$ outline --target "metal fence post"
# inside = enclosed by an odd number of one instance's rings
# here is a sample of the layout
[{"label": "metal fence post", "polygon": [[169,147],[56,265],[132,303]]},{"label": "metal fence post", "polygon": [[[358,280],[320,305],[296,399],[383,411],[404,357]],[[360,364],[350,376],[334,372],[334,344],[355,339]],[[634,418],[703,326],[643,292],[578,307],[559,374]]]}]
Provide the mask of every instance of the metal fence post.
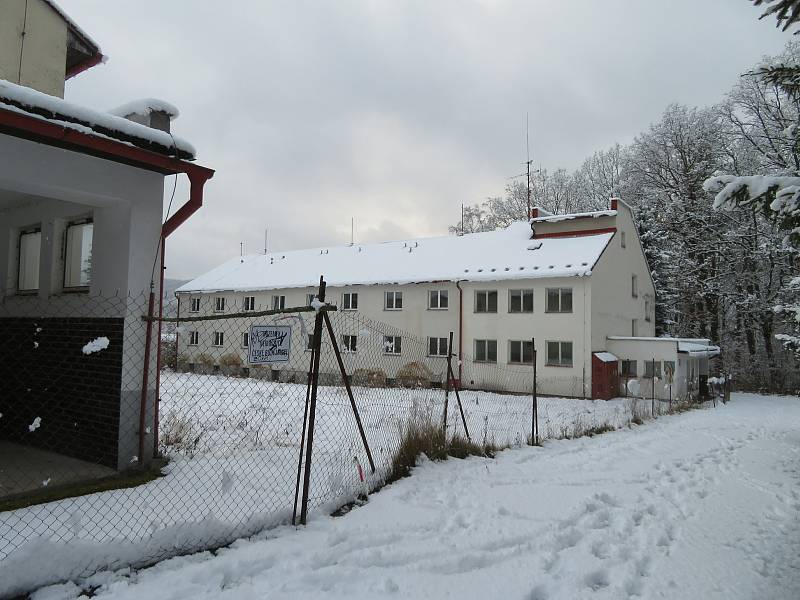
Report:
[{"label": "metal fence post", "polygon": [[[307,523],[308,502],[309,495],[314,432],[314,428],[318,385],[321,342],[323,323],[323,313],[320,309],[315,316],[315,327],[313,336],[312,347],[314,351],[312,366],[312,378],[308,420],[304,479],[300,519],[300,523],[304,525]],[[321,275],[317,299],[321,302],[325,302],[325,295],[326,283]]]},{"label": "metal fence post", "polygon": [[532,445],[539,445],[538,411],[537,378],[537,353],[535,345],[535,338],[531,338],[532,346],[533,379],[532,390],[532,406],[531,441]]},{"label": "metal fence post", "polygon": [[651,396],[651,414],[653,418],[656,418],[655,407],[655,387],[656,383],[655,364],[655,360],[653,357],[652,362],[651,385],[652,389]]}]

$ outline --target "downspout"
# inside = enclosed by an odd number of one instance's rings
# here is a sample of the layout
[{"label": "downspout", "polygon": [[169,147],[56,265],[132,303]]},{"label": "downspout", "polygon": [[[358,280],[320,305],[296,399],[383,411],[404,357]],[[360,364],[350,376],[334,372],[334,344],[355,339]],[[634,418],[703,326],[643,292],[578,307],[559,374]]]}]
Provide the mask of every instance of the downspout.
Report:
[{"label": "downspout", "polygon": [[456,286],[459,292],[459,303],[458,326],[458,381],[459,388],[461,387],[463,355],[463,346],[462,342],[463,336],[463,290],[460,286],[460,282],[456,280]]},{"label": "downspout", "polygon": [[[202,206],[203,200],[203,189],[205,182],[213,176],[213,171],[198,172],[187,168],[185,172],[190,180],[190,196],[188,201],[162,225],[162,229],[160,242],[161,264],[159,295],[159,303],[158,344],[156,356],[156,368],[154,414],[154,451],[153,456],[157,454],[158,440],[158,406],[160,395],[160,376],[161,356],[160,347],[161,319],[163,315],[163,286],[165,266],[165,245],[166,237],[172,233]],[[154,292],[151,288],[148,304],[148,316],[146,332],[146,340],[141,397],[139,439],[139,465],[143,461],[145,442],[145,431],[147,396],[147,389],[149,381],[149,373],[150,349],[152,342],[152,328],[154,305]]]}]

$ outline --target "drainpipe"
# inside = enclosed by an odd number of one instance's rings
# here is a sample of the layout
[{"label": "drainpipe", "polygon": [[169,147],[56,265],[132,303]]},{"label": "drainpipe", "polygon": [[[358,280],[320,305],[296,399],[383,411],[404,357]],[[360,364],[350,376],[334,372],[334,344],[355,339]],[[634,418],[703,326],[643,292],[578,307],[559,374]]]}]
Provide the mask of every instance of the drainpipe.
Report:
[{"label": "drainpipe", "polygon": [[[159,303],[158,342],[156,357],[156,366],[155,393],[153,429],[154,441],[154,457],[157,453],[158,439],[158,406],[160,395],[160,378],[161,356],[160,346],[161,320],[163,313],[163,286],[165,266],[165,245],[166,237],[175,231],[192,215],[203,205],[203,189],[205,182],[213,176],[213,171],[193,169],[194,165],[187,164],[187,169],[183,171],[188,177],[190,181],[190,196],[188,201],[170,217],[162,226],[160,244],[161,262],[161,272],[159,278]],[[148,316],[141,397],[139,439],[139,460],[142,465],[144,456],[147,391],[149,380],[149,371],[150,347],[152,343],[152,322],[154,314],[154,291],[151,290],[148,303]]]},{"label": "drainpipe", "polygon": [[463,355],[463,346],[462,342],[463,336],[463,290],[460,286],[460,282],[456,280],[456,286],[458,290],[459,294],[458,323],[459,341],[458,350],[458,384],[461,388]]}]

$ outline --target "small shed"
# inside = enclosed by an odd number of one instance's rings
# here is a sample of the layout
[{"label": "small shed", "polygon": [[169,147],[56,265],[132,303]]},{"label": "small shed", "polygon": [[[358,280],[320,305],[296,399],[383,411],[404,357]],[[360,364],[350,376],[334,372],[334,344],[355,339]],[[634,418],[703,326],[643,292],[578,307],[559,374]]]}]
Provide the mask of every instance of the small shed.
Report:
[{"label": "small shed", "polygon": [[617,396],[618,369],[618,358],[613,354],[609,352],[602,351],[592,353],[592,399],[599,399],[608,400]]}]

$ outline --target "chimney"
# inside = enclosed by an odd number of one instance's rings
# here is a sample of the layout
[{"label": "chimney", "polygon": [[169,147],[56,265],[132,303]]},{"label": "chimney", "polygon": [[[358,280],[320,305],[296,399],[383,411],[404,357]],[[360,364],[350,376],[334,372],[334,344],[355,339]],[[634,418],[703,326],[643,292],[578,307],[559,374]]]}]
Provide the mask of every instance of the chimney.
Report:
[{"label": "chimney", "polygon": [[611,198],[610,201],[610,209],[613,210],[618,210],[618,199],[616,198]]},{"label": "chimney", "polygon": [[538,218],[539,216],[539,208],[537,207],[533,207],[531,210],[530,218],[533,219]]},{"label": "chimney", "polygon": [[151,128],[160,130],[169,133],[171,121],[179,116],[179,112],[176,107],[166,102],[159,100],[150,98],[132,102],[111,111],[110,113]]}]

